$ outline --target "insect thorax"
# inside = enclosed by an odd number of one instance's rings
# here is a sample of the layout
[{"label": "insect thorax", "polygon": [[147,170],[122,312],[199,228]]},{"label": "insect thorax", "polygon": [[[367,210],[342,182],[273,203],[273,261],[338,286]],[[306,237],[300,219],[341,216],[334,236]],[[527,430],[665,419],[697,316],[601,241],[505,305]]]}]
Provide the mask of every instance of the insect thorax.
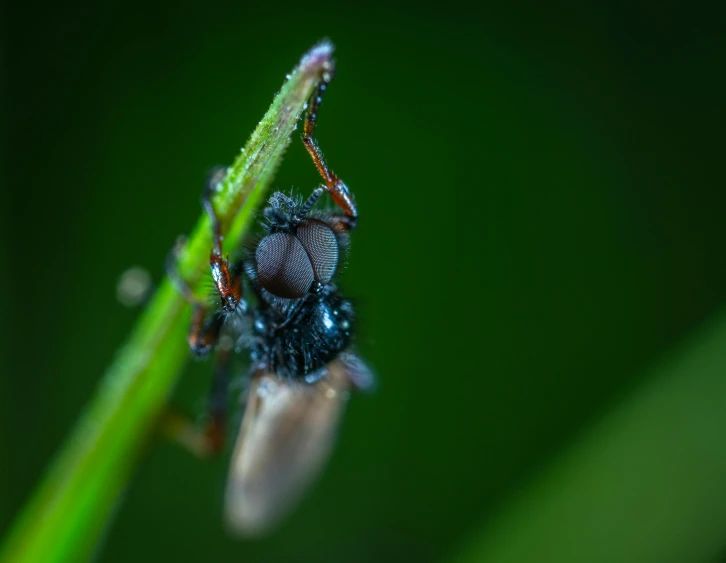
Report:
[{"label": "insect thorax", "polygon": [[257,310],[253,328],[254,336],[251,353],[253,363],[260,368],[275,373],[284,378],[302,380],[312,383],[325,374],[320,371],[344,350],[349,347],[355,319],[353,308],[350,302],[342,298],[333,287],[329,286],[317,294],[311,294],[290,304],[282,314],[275,306]]}]

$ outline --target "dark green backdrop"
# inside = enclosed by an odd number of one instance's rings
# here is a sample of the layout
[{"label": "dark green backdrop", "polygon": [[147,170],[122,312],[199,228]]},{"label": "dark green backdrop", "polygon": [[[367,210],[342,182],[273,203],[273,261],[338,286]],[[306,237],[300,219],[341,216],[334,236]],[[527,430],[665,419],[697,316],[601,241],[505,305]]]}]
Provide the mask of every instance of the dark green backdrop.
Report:
[{"label": "dark green backdrop", "polygon": [[[324,478],[290,521],[269,540],[239,543],[225,537],[220,521],[226,458],[204,464],[160,440],[149,453],[124,497],[102,552],[102,561],[438,561],[452,553],[577,434],[635,386],[642,371],[724,303],[726,290],[723,154],[723,28],[715,14],[682,8],[560,5],[543,8],[527,1],[509,9],[444,6],[338,6],[189,2],[154,4],[134,0],[102,6],[90,2],[7,9],[6,174],[3,215],[9,259],[3,260],[7,361],[0,383],[2,422],[0,532],[4,531],[67,432],[138,315],[117,303],[114,288],[120,273],[136,264],[161,279],[164,256],[178,234],[188,231],[199,213],[198,198],[206,169],[232,160],[301,53],[321,37],[329,36],[337,46],[338,73],[319,119],[319,139],[333,167],[356,193],[361,217],[343,287],[357,300],[362,321],[359,348],[380,375],[379,392],[352,400],[338,447]],[[309,191],[319,180],[299,141],[293,142],[275,185]],[[210,365],[192,362],[178,390],[178,402],[192,410],[202,405]]]}]

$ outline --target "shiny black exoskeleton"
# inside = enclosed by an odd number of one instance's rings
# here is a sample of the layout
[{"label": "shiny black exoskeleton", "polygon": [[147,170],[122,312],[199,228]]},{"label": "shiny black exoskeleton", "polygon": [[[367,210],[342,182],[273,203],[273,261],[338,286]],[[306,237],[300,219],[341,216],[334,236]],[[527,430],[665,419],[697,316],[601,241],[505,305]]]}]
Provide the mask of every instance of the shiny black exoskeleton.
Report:
[{"label": "shiny black exoskeleton", "polygon": [[349,346],[354,322],[354,313],[350,302],[342,298],[334,286],[327,286],[321,291],[302,299],[300,303],[285,306],[282,311],[269,307],[254,310],[255,319],[252,326],[252,338],[243,338],[250,349],[250,357],[256,366],[290,379],[302,378],[307,383],[315,382],[326,373],[323,368]]},{"label": "shiny black exoskeleton", "polygon": [[264,227],[266,233],[253,248],[254,256],[244,260],[244,273],[257,298],[257,307],[249,311],[252,322],[251,331],[240,338],[241,345],[249,348],[254,367],[275,373],[284,378],[302,379],[311,384],[325,373],[320,370],[350,345],[355,318],[352,304],[340,295],[336,287],[331,281],[348,249],[348,233],[339,228],[339,218],[311,209],[324,190],[318,189],[302,204],[278,192],[273,195],[264,213],[266,220]]}]

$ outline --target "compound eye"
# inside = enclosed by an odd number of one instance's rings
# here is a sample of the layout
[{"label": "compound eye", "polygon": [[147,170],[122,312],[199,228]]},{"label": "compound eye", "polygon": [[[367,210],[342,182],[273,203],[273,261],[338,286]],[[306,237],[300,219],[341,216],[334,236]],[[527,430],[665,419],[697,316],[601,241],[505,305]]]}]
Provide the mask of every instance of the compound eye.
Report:
[{"label": "compound eye", "polygon": [[315,278],[310,260],[302,244],[294,235],[286,233],[273,233],[263,238],[258,245],[256,251],[257,270],[260,283],[268,291],[274,295],[285,298],[298,298],[303,296],[307,293]]},{"label": "compound eye", "polygon": [[339,257],[339,246],[334,233],[328,225],[318,219],[309,219],[302,222],[297,228],[296,235],[301,242],[307,252],[315,274],[315,279],[324,284],[328,283],[335,272]]}]

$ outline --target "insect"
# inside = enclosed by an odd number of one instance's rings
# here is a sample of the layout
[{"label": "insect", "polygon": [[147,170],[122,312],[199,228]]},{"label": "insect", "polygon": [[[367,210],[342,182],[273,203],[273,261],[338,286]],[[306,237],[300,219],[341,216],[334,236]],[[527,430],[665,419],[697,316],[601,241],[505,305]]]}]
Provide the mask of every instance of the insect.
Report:
[{"label": "insect", "polygon": [[[213,239],[210,268],[218,305],[212,308],[197,299],[176,271],[173,258],[167,265],[169,276],[194,308],[188,342],[195,355],[204,356],[216,348],[217,356],[209,404],[210,417],[204,436],[210,450],[219,450],[223,444],[228,381],[233,352],[241,352],[250,359],[250,382],[246,394],[246,405],[231,462],[225,497],[225,516],[231,531],[247,535],[264,533],[288,513],[320,471],[329,454],[347,397],[352,389],[371,389],[374,376],[352,348],[356,319],[352,303],[342,295],[334,281],[349,248],[349,234],[357,225],[358,213],[353,196],[341,179],[329,168],[314,136],[319,108],[335,70],[331,66],[325,72],[309,102],[304,122],[303,143],[325,182],[304,200],[276,192],[271,196],[263,213],[262,235],[240,259],[232,262],[222,252],[222,231],[210,197],[225,171],[219,168],[210,174],[201,202],[211,220]],[[339,210],[334,214],[314,207],[327,190]]]}]

